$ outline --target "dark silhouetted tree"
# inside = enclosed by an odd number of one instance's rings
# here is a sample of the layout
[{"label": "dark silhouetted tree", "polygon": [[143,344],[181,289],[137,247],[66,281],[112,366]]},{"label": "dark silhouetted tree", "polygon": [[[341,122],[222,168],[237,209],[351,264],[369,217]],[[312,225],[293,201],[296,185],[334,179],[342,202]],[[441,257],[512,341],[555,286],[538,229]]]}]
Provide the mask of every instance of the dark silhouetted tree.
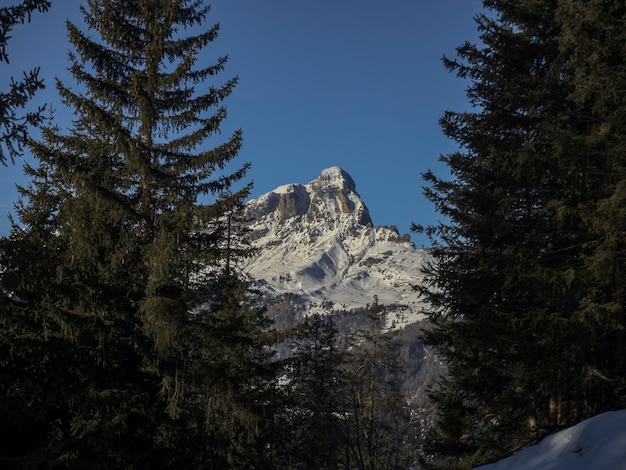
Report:
[{"label": "dark silhouetted tree", "polygon": [[385,307],[380,305],[376,298],[374,303],[369,309],[367,325],[350,336],[346,360],[343,365],[345,386],[343,394],[345,401],[345,411],[342,416],[341,425],[344,437],[343,441],[342,468],[353,468],[362,470],[387,469],[407,469],[415,465],[417,446],[417,429],[403,393],[399,377],[404,368],[398,359],[398,351],[393,331],[385,331],[386,317]]},{"label": "dark silhouetted tree", "polygon": [[488,13],[477,18],[482,45],[462,44],[456,60],[445,59],[446,67],[470,82],[467,94],[472,112],[447,112],[441,120],[443,131],[460,145],[460,151],[442,157],[453,177],[448,180],[426,172],[426,194],[446,220],[428,229],[434,243],[434,261],[427,269],[429,284],[424,291],[432,307],[428,315],[435,326],[424,337],[445,358],[450,371],[433,395],[441,415],[429,442],[447,469],[457,462],[470,465],[492,460],[532,443],[551,431],[620,405],[617,391],[624,387],[624,357],[611,351],[622,351],[626,322],[622,292],[624,232],[619,200],[624,179],[623,152],[624,108],[623,79],[623,32],[618,25],[626,18],[623,2],[575,1],[483,1]]},{"label": "dark silhouetted tree", "polygon": [[281,433],[276,437],[282,441],[276,445],[282,468],[337,469],[343,437],[340,424],[345,410],[345,379],[342,367],[344,362],[344,350],[332,317],[315,314],[306,318],[298,328],[293,341],[292,350],[293,355],[285,362],[283,400],[277,419],[277,427]]},{"label": "dark silhouetted tree", "polygon": [[[18,461],[26,457],[70,468],[245,468],[261,464],[264,384],[269,374],[262,333],[267,326],[262,312],[249,306],[245,284],[230,266],[230,241],[239,235],[224,231],[224,221],[241,206],[251,187],[241,183],[249,164],[231,167],[241,145],[240,130],[223,139],[218,132],[227,112],[222,102],[230,95],[238,79],[218,81],[227,57],[216,58],[212,65],[200,66],[200,56],[209,57],[206,48],[217,36],[219,26],[205,27],[210,8],[199,0],[144,0],[129,2],[90,0],[81,8],[89,34],[68,22],[69,39],[75,51],[69,55],[75,85],[57,83],[63,102],[74,111],[73,127],[65,134],[53,126],[44,127],[42,140],[31,145],[38,166],[27,169],[33,178],[18,209],[21,225],[15,224],[11,236],[2,240],[3,348],[6,373],[2,409],[14,424],[24,424],[24,445],[9,450],[5,460]],[[12,403],[17,403],[20,416],[10,415]]]}]

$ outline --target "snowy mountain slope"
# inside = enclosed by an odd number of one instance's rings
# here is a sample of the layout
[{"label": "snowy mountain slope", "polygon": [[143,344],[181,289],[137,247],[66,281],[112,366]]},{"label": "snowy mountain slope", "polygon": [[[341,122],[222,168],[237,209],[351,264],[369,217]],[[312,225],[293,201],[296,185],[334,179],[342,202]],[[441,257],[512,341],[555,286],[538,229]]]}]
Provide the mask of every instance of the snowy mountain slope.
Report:
[{"label": "snowy mountain slope", "polygon": [[405,323],[421,320],[422,303],[413,286],[421,281],[420,267],[430,258],[427,251],[415,249],[408,236],[400,236],[395,228],[374,226],[367,207],[356,191],[356,185],[348,173],[336,166],[322,171],[318,178],[307,184],[291,184],[282,186],[247,203],[245,217],[249,222],[252,246],[258,249],[257,255],[246,262],[243,268],[269,296],[277,297],[283,294],[294,294],[301,297],[310,311],[326,311],[332,309],[352,310],[372,304],[376,299],[381,304],[397,306],[388,320]]},{"label": "snowy mountain slope", "polygon": [[482,470],[626,470],[626,410],[601,414],[582,422],[572,427],[546,437],[537,445],[524,449],[515,455],[490,465],[477,467]]},{"label": "snowy mountain slope", "polygon": [[437,355],[419,342],[420,331],[427,323],[422,312],[424,306],[414,287],[422,282],[421,267],[432,258],[427,250],[417,250],[406,235],[401,236],[394,227],[374,226],[367,207],[358,194],[353,179],[340,167],[330,167],[309,183],[283,185],[249,202],[246,206],[244,217],[256,255],[240,266],[255,282],[255,287],[263,293],[263,303],[276,329],[281,330],[295,325],[307,314],[316,312],[333,315],[340,335],[348,335],[364,325],[367,306],[375,302],[388,306],[387,326],[398,331],[399,356],[406,366],[402,379],[405,397],[415,408],[429,407],[426,389],[439,379],[445,368]]}]

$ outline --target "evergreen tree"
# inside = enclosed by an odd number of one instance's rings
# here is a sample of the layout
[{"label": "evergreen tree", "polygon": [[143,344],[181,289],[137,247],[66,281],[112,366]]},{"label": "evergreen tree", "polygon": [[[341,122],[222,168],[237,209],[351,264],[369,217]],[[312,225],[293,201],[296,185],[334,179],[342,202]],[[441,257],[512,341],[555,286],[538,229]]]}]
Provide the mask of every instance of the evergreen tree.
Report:
[{"label": "evergreen tree", "polygon": [[625,215],[624,211],[626,180],[625,163],[626,95],[623,90],[626,80],[623,64],[626,57],[624,22],[626,18],[626,5],[618,1],[595,1],[579,2],[569,1],[562,4],[557,16],[563,25],[562,49],[567,58],[568,82],[573,89],[571,100],[586,111],[587,126],[581,130],[580,142],[585,145],[588,157],[596,161],[595,171],[601,184],[597,191],[597,197],[586,215],[591,237],[585,248],[584,282],[586,287],[579,314],[584,327],[589,333],[590,345],[585,349],[586,385],[590,389],[589,397],[603,408],[622,407],[626,405],[626,364],[625,360],[626,330],[626,301],[624,294],[626,260]]},{"label": "evergreen tree", "polygon": [[[28,126],[41,124],[44,107],[40,107],[37,111],[27,113],[23,116],[18,116],[18,111],[24,108],[28,102],[38,90],[44,88],[43,82],[39,77],[39,68],[23,73],[23,78],[19,81],[11,77],[8,91],[0,91],[0,163],[7,165],[7,153],[12,162],[16,157],[21,155],[28,138]],[[9,33],[15,26],[30,20],[32,13],[36,11],[43,12],[47,11],[51,5],[50,0],[25,0],[15,5],[0,7],[0,62],[9,63],[9,55],[7,51],[7,45],[10,38]]]},{"label": "evergreen tree", "polygon": [[[275,367],[271,362],[272,355],[269,351],[267,330],[269,325],[263,309],[252,308],[246,300],[248,293],[247,284],[237,275],[224,272],[208,284],[209,300],[194,312],[194,320],[189,333],[185,335],[185,346],[188,352],[189,383],[180,385],[181,390],[187,388],[193,392],[185,402],[186,408],[180,410],[192,420],[184,429],[184,439],[202,447],[204,453],[208,453],[210,465],[203,468],[269,468],[271,456],[268,448],[271,444],[270,430]],[[194,439],[189,436],[189,430],[198,430]]]},{"label": "evergreen tree", "polygon": [[[226,240],[240,235],[223,231],[225,216],[238,209],[251,187],[233,188],[245,175],[248,165],[228,171],[241,145],[241,131],[209,149],[206,143],[217,135],[227,112],[223,103],[238,81],[232,78],[217,86],[205,83],[224,69],[225,56],[206,68],[195,67],[200,53],[217,36],[218,26],[187,35],[203,28],[210,8],[200,1],[143,0],[132,2],[90,0],[81,9],[92,37],[68,22],[69,38],[76,51],[70,55],[71,71],[78,87],[58,83],[59,94],[76,115],[72,129],[66,134],[51,126],[45,129],[42,141],[31,145],[39,166],[29,170],[34,178],[31,187],[23,190],[27,200],[18,210],[23,227],[15,225],[11,237],[2,240],[3,325],[7,326],[1,345],[6,351],[7,381],[2,385],[7,411],[13,393],[21,404],[20,413],[34,416],[27,428],[40,430],[5,458],[18,460],[25,455],[67,468],[203,468],[252,467],[260,456],[263,421],[261,408],[267,375],[262,332],[266,326],[262,312],[249,307],[244,284],[230,267]],[[33,363],[33,374],[18,368],[28,358]],[[18,416],[13,422],[29,423]]]},{"label": "evergreen tree", "polygon": [[332,317],[316,314],[306,318],[296,333],[292,347],[293,356],[286,361],[284,379],[286,383],[283,393],[286,397],[281,405],[277,426],[280,431],[281,442],[276,446],[282,468],[322,469],[331,469],[338,468],[342,438],[340,417],[345,411],[344,395],[345,379],[342,367],[344,360],[344,352]]},{"label": "evergreen tree", "polygon": [[[429,315],[434,326],[423,338],[445,357],[450,372],[432,396],[439,409],[439,421],[430,440],[432,450],[449,468],[455,460],[469,465],[492,460],[536,441],[544,434],[619,405],[614,391],[624,384],[624,361],[608,352],[623,338],[624,315],[620,295],[620,248],[614,242],[616,235],[601,232],[619,221],[620,210],[610,209],[611,223],[602,212],[618,194],[622,174],[619,127],[624,121],[611,112],[623,108],[623,93],[617,92],[622,74],[618,65],[625,55],[618,25],[624,18],[624,8],[619,2],[537,1],[484,0],[483,5],[492,12],[477,17],[482,47],[467,43],[458,48],[458,60],[444,60],[447,67],[470,82],[467,93],[473,112],[446,112],[441,121],[445,134],[458,142],[462,150],[442,157],[454,177],[447,181],[428,171],[426,195],[449,220],[428,229],[434,243],[434,262],[426,269],[430,284],[423,289],[432,307]],[[606,90],[594,80],[601,76],[612,83]],[[615,268],[610,275],[601,265],[608,261]],[[579,44],[581,31],[588,36]]]},{"label": "evergreen tree", "polygon": [[343,367],[346,384],[343,394],[345,398],[345,410],[341,422],[344,446],[340,468],[365,470],[384,469],[404,469],[414,466],[416,446],[416,429],[412,420],[411,412],[402,393],[399,375],[403,369],[397,357],[398,353],[392,332],[385,332],[386,310],[376,300],[369,310],[368,325],[351,335],[347,357]]}]

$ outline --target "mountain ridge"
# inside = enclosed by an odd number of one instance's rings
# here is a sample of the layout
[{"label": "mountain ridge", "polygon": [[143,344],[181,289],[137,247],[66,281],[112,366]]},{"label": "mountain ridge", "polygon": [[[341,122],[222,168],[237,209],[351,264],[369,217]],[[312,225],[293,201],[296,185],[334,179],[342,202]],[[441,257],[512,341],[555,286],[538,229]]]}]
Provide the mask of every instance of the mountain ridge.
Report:
[{"label": "mountain ridge", "polygon": [[407,235],[400,235],[395,227],[375,226],[366,205],[356,190],[356,183],[346,171],[336,165],[322,170],[318,177],[307,184],[295,183],[283,185],[246,203],[244,218],[250,233],[250,242],[257,254],[243,264],[243,269],[269,298],[287,294],[300,296],[308,312],[328,311],[330,307],[347,310],[363,308],[375,302],[390,306],[389,322],[404,324],[421,320],[422,302],[413,286],[422,280],[421,267],[431,258],[427,250],[417,250]]}]

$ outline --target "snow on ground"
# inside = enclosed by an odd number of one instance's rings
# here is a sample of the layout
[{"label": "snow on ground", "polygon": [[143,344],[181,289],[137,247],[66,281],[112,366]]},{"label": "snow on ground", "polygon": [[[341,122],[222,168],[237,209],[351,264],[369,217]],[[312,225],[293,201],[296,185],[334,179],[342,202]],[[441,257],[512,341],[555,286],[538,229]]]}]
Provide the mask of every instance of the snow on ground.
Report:
[{"label": "snow on ground", "polygon": [[626,470],[626,410],[603,413],[602,414],[582,422],[572,427],[546,437],[537,445],[524,449],[515,455],[490,465],[477,467],[481,470]]}]

